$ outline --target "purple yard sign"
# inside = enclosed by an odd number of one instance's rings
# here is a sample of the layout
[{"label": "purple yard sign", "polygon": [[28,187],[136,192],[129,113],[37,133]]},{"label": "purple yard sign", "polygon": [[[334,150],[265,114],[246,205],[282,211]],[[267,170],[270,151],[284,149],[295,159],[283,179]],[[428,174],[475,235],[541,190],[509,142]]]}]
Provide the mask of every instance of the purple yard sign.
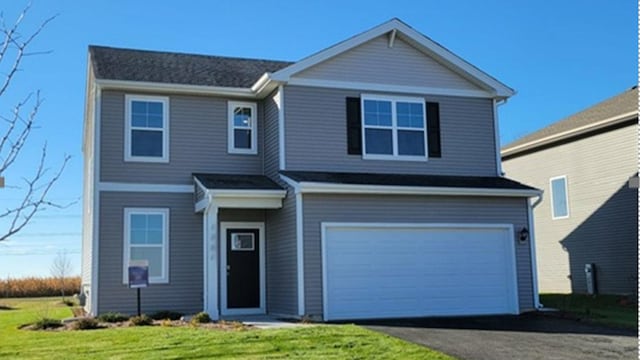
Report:
[{"label": "purple yard sign", "polygon": [[148,287],[149,282],[148,281],[148,260],[131,260],[128,267],[129,287],[132,288],[141,288]]}]

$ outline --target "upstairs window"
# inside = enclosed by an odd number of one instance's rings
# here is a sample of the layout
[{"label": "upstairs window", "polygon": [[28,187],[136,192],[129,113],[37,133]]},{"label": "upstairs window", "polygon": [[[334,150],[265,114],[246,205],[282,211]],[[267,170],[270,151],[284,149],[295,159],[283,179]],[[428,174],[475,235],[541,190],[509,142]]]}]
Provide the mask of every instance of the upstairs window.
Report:
[{"label": "upstairs window", "polygon": [[128,95],[124,98],[126,103],[125,116],[125,161],[160,162],[168,162],[168,105],[169,101],[167,97],[148,96]]},{"label": "upstairs window", "polygon": [[229,124],[228,137],[228,152],[240,154],[257,154],[257,107],[255,103],[239,102],[228,102],[228,120]]},{"label": "upstairs window", "polygon": [[551,195],[552,215],[552,219],[561,219],[569,217],[569,206],[568,201],[567,180],[567,176],[558,176],[560,177],[551,178],[550,181]]},{"label": "upstairs window", "polygon": [[363,158],[370,159],[427,160],[427,140],[425,108],[424,99],[416,98],[394,97],[367,95],[362,95],[362,102],[363,154]]}]

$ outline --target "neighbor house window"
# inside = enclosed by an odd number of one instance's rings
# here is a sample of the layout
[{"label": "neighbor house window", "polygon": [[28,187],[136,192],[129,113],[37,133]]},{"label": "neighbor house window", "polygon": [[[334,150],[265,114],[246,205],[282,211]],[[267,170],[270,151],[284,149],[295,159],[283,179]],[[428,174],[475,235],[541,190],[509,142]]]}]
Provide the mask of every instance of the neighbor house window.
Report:
[{"label": "neighbor house window", "polygon": [[148,261],[149,267],[149,281],[152,283],[168,283],[168,264],[169,255],[168,251],[169,215],[169,210],[164,208],[125,208],[124,213],[124,254],[123,269],[124,273],[123,282],[128,284],[128,266],[131,260],[144,260]]},{"label": "neighbor house window", "polygon": [[560,219],[569,217],[568,193],[567,188],[567,176],[558,176],[550,179],[551,196],[552,216],[553,219]]},{"label": "neighbor house window", "polygon": [[424,99],[416,98],[394,97],[367,95],[362,95],[362,122],[363,130],[364,158],[375,159],[391,159],[426,160],[426,123]]},{"label": "neighbor house window", "polygon": [[125,98],[125,161],[132,161],[155,162],[168,162],[168,124],[169,120],[168,115],[168,107],[169,101],[167,97],[128,95]]},{"label": "neighbor house window", "polygon": [[255,103],[237,102],[228,102],[228,118],[229,124],[228,139],[228,149],[229,153],[251,154],[257,154],[257,108]]}]

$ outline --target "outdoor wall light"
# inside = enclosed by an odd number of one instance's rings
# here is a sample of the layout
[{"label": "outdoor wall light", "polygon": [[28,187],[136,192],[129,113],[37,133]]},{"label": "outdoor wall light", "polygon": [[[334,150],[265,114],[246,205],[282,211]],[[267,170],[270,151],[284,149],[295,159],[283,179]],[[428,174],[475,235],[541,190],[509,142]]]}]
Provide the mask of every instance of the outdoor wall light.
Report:
[{"label": "outdoor wall light", "polygon": [[525,227],[524,227],[520,230],[519,235],[519,241],[522,243],[526,241],[528,239],[529,235],[529,230]]}]

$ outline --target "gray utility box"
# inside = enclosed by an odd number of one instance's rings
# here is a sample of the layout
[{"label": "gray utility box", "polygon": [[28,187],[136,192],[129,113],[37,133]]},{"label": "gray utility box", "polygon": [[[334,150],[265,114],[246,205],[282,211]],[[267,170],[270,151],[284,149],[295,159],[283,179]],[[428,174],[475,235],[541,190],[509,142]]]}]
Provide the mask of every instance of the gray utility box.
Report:
[{"label": "gray utility box", "polygon": [[588,263],[590,264],[585,264],[585,269],[584,267],[585,275],[586,279],[587,293],[593,295],[597,293],[596,272],[596,267],[594,263]]}]

